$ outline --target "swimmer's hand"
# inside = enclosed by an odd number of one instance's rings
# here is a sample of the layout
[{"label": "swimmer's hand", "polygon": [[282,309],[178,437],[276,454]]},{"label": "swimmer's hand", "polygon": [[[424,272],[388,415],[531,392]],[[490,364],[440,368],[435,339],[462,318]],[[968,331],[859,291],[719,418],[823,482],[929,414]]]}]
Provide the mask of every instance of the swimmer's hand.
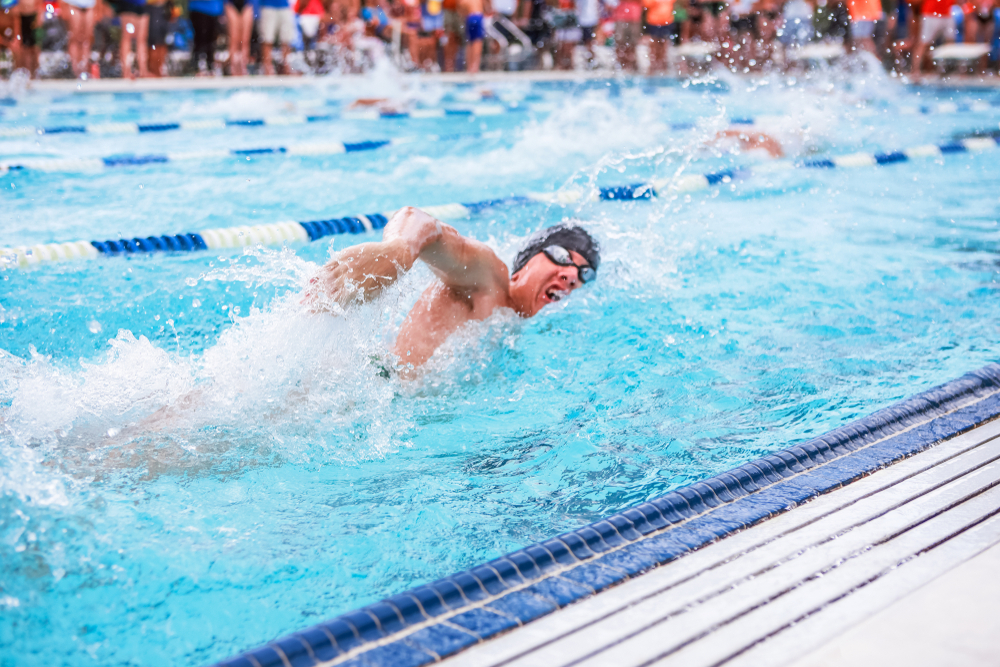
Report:
[{"label": "swimmer's hand", "polygon": [[400,275],[411,268],[415,258],[409,244],[399,238],[381,242],[365,243],[345,249],[321,268],[309,281],[302,302],[314,312],[332,312],[345,308],[352,304],[368,302],[378,297],[384,289],[394,283]]}]

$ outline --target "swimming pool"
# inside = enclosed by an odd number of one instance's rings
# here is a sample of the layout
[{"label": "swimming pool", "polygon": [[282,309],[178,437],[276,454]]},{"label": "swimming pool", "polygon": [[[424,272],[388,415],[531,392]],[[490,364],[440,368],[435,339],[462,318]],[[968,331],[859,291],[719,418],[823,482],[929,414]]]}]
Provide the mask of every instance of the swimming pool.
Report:
[{"label": "swimming pool", "polygon": [[[461,569],[808,438],[994,360],[997,208],[995,154],[962,154],[922,162],[848,171],[790,170],[651,201],[494,207],[455,223],[459,230],[491,243],[507,261],[530,231],[572,215],[601,236],[606,258],[596,284],[528,322],[497,316],[445,352],[415,385],[381,379],[368,357],[382,354],[428,274],[418,269],[397,291],[344,321],[303,315],[294,293],[316,263],[360,237],[340,236],[283,252],[269,250],[112,258],[3,272],[0,301],[3,521],[2,653],[14,664],[208,663],[329,617]],[[114,137],[70,133],[0,142],[4,160],[44,155],[76,157],[469,133],[465,140],[409,143],[376,151],[317,157],[265,155],[126,167],[79,174],[13,171],[1,177],[3,245],[171,233],[254,222],[315,219],[391,208],[620,184],[767,162],[765,156],[708,150],[702,144],[731,118],[759,118],[798,158],[897,149],[996,127],[996,111],[901,115],[912,106],[993,101],[992,93],[912,92],[881,79],[863,87],[828,75],[814,79],[709,85],[489,85],[499,99],[550,105],[535,111],[439,118],[363,119]],[[478,88],[373,81],[364,91],[333,82],[284,91],[155,95],[138,99],[75,95],[64,102],[33,94],[4,109],[3,127],[44,126],[59,107],[122,121],[257,117],[325,107],[339,112],[355,97],[412,96],[426,109],[483,100]]]}]

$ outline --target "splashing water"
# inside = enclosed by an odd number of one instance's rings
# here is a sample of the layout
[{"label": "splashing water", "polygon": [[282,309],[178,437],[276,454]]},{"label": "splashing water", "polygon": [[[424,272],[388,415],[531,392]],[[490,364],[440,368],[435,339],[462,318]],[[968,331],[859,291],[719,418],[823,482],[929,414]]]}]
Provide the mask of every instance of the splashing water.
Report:
[{"label": "splashing water", "polygon": [[[374,303],[336,315],[310,315],[300,303],[302,286],[318,266],[357,237],[339,237],[290,250],[120,258],[0,275],[0,606],[0,651],[24,664],[205,664],[312,623],[457,570],[823,432],[995,358],[998,200],[991,193],[996,156],[983,154],[851,172],[791,170],[648,201],[491,209],[454,223],[459,231],[489,244],[507,262],[533,230],[571,218],[596,233],[604,249],[598,280],[528,321],[502,311],[453,335],[414,382],[394,377],[388,351],[405,314],[432,277],[419,266]],[[497,97],[539,98],[557,110],[486,118],[332,124],[323,131],[339,138],[496,131],[497,136],[328,158],[153,166],[82,176],[23,173],[0,176],[5,243],[171,233],[215,226],[330,216],[562,189],[584,190],[764,163],[761,153],[713,141],[731,118],[753,118],[794,157],[904,148],[995,123],[989,113],[902,122],[888,111],[921,98],[865,69],[865,81],[836,71],[799,77],[726,78],[727,88],[555,88],[493,85]],[[180,94],[175,103],[191,113],[219,114],[306,107],[320,97],[381,97],[432,104],[480,94],[438,84],[400,83],[388,72],[361,90],[337,89],[337,80],[297,92],[241,93],[233,103]],[[224,147],[231,137],[138,136],[135,152]],[[43,149],[101,154],[107,139],[54,137]],[[301,128],[252,129],[261,146],[302,140]]]}]

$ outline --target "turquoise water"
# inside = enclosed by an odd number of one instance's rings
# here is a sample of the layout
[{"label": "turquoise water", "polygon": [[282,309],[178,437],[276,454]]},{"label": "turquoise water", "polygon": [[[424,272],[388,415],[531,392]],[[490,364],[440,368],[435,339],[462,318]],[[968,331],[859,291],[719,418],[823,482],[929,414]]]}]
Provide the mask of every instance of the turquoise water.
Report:
[{"label": "turquoise water", "polygon": [[[583,221],[605,244],[599,281],[527,322],[502,313],[454,338],[417,382],[385,381],[367,359],[388,349],[401,320],[431,276],[420,268],[379,301],[343,318],[309,316],[298,306],[298,289],[320,262],[361,237],[342,237],[284,250],[121,258],[0,273],[0,661],[1,665],[163,665],[207,663],[570,528],[816,435],[997,358],[998,154],[991,152],[876,168],[777,172],[697,193],[652,201],[493,209],[454,223],[460,231],[489,243],[508,261],[528,233],[568,217]],[[117,138],[68,135],[0,141],[0,157],[135,153],[468,132],[492,135],[320,158],[219,159],[81,174],[12,173],[0,177],[0,245],[182,232],[217,226],[316,218],[570,188],[589,188],[766,163],[764,155],[705,145],[728,117],[759,116],[792,156],[834,155],[944,142],[957,133],[996,128],[997,112],[899,116],[899,107],[936,101],[992,101],[993,93],[908,90],[887,79],[859,79],[828,73],[804,79],[734,80],[683,87],[490,85],[501,98],[543,100],[555,110],[471,119],[362,121]],[[105,96],[20,97],[20,120],[5,111],[2,125],[45,124],[53,107],[121,118],[250,117],[323,106],[337,109],[359,96],[405,98],[430,106],[481,96],[481,90],[386,79],[358,86],[338,80],[294,90],[155,95],[147,104]],[[670,130],[671,122],[699,121],[696,131]]]}]

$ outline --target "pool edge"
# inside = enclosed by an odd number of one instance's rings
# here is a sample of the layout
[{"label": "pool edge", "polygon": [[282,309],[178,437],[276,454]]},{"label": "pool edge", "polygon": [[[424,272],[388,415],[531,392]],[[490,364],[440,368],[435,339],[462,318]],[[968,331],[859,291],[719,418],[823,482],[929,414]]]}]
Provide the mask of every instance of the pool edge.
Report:
[{"label": "pool edge", "polygon": [[1000,416],[1000,364],[991,364],[815,438],[635,506],[588,525],[529,546],[465,571],[416,588],[274,641],[217,664],[228,667],[302,667],[332,664],[414,666],[434,662],[589,596],[732,533],[765,520]]}]

